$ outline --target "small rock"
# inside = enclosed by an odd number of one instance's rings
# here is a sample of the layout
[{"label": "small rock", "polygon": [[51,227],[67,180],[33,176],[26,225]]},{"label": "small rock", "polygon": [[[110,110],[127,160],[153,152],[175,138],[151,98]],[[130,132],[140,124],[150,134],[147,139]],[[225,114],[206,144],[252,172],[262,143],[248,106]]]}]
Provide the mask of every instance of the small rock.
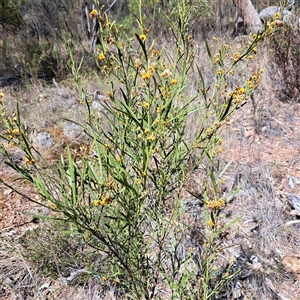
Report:
[{"label": "small rock", "polygon": [[244,133],[244,137],[247,138],[253,137],[255,134],[254,130],[246,130]]},{"label": "small rock", "polygon": [[282,262],[285,268],[288,272],[292,272],[296,274],[300,274],[300,262],[299,258],[291,256],[285,256]]},{"label": "small rock", "polygon": [[32,139],[34,147],[35,147],[41,150],[46,150],[50,148],[54,145],[54,142],[51,137],[49,133],[45,132],[41,132],[37,134],[36,135],[32,134]]},{"label": "small rock", "polygon": [[99,101],[92,101],[92,106],[95,110],[99,111],[103,110],[103,106],[101,105]]},{"label": "small rock", "polygon": [[14,191],[11,189],[5,189],[3,193],[5,195],[9,195]]},{"label": "small rock", "polygon": [[289,203],[292,207],[293,208],[300,214],[300,197],[296,195],[292,194],[286,194],[286,197]]},{"label": "small rock", "polygon": [[81,135],[82,135],[84,131],[82,127],[76,124],[72,123],[68,123],[64,125],[63,130],[64,135],[68,137],[72,141],[77,139]]}]

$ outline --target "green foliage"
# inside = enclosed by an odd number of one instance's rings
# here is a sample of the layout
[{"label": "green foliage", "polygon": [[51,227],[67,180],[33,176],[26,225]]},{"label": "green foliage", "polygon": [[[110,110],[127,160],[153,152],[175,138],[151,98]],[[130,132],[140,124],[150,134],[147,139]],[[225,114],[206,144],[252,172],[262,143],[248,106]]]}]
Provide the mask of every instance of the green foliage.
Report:
[{"label": "green foliage", "polygon": [[[129,0],[128,3],[129,10],[129,14],[122,22],[126,30],[132,30],[132,24],[137,22],[137,20],[141,20],[141,13],[139,10],[142,2],[143,8],[143,13],[144,29],[151,29],[150,34],[153,32],[159,32],[163,38],[167,35],[168,37],[168,31],[170,23],[168,21],[168,17],[178,12],[178,2],[173,0],[169,1],[161,0],[149,0],[145,1],[137,0]],[[210,22],[212,15],[212,11],[208,0],[188,0],[184,5],[184,6],[188,5],[190,12],[189,22],[190,21],[189,27],[195,27],[194,30],[199,26],[201,26],[201,22]],[[186,10],[182,7],[182,11]]]},{"label": "green foliage", "polygon": [[21,6],[24,5],[25,1],[21,0],[0,0],[0,23],[3,27],[7,27],[11,26],[16,27],[20,27],[24,22],[21,12]]},{"label": "green foliage", "polygon": [[[101,40],[96,57],[98,68],[97,77],[106,96],[101,103],[102,111],[95,111],[90,103],[94,100],[88,97],[80,77],[82,63],[75,63],[73,55],[69,54],[69,65],[74,77],[82,103],[86,108],[86,124],[81,124],[91,141],[91,151],[79,158],[74,157],[70,148],[54,169],[31,144],[26,123],[21,121],[18,108],[12,117],[7,114],[5,106],[1,104],[1,116],[6,129],[1,136],[8,144],[2,143],[1,151],[9,165],[38,190],[44,206],[53,211],[52,215],[46,218],[60,219],[71,223],[87,244],[106,256],[98,273],[108,282],[115,283],[132,299],[161,299],[160,290],[168,291],[171,299],[209,299],[219,292],[222,286],[234,276],[229,266],[224,274],[217,265],[217,258],[222,248],[221,234],[237,220],[222,227],[220,220],[222,208],[235,196],[236,189],[224,197],[219,187],[227,167],[222,170],[218,167],[218,154],[222,151],[220,133],[222,127],[236,110],[242,107],[259,84],[261,72],[256,70],[250,77],[242,75],[232,89],[228,84],[241,60],[247,59],[251,64],[251,57],[256,51],[256,46],[268,33],[255,37],[250,45],[230,58],[229,53],[230,47],[221,44],[218,53],[213,56],[207,43],[208,57],[212,64],[214,83],[207,87],[204,76],[194,61],[194,45],[188,29],[192,8],[186,0],[180,0],[166,19],[173,35],[174,44],[166,48],[152,40],[144,25],[141,5],[138,22],[141,28],[132,36],[128,36],[123,26],[102,18],[96,11],[94,16],[99,18],[101,27],[99,36]],[[208,160],[206,167],[208,171],[201,200],[204,206],[200,233],[203,240],[202,251],[194,253],[199,245],[191,244],[189,236],[194,228],[186,217],[181,195],[183,186],[191,173],[207,156]],[[18,164],[12,160],[6,146],[21,148],[25,153],[26,164]],[[197,128],[195,135],[187,140],[186,134],[189,116],[197,116],[194,124]],[[197,150],[197,161],[188,168],[188,161]],[[29,195],[24,195],[15,189],[30,201],[38,202]],[[195,93],[190,87],[196,81]],[[220,273],[219,279],[213,283]]]}]

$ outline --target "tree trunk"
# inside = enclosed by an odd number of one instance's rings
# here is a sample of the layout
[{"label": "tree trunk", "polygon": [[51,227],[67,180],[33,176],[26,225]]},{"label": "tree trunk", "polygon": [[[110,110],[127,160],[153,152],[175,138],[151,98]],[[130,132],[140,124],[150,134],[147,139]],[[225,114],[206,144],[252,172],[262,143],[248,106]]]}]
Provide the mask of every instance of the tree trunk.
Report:
[{"label": "tree trunk", "polygon": [[263,26],[262,22],[259,17],[257,10],[254,7],[251,1],[252,0],[233,0],[235,5],[244,21],[244,25],[248,28],[250,32],[254,33],[258,33],[263,31]]}]

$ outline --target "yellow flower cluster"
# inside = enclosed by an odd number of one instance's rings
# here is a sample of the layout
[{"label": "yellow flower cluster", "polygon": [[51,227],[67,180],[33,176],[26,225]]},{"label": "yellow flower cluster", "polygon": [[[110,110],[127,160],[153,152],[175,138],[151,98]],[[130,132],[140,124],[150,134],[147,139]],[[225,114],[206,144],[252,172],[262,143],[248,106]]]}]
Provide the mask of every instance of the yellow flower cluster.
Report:
[{"label": "yellow flower cluster", "polygon": [[104,61],[105,59],[105,55],[102,53],[100,53],[98,57],[99,62],[100,61]]},{"label": "yellow flower cluster", "polygon": [[147,72],[144,72],[142,75],[142,79],[145,80],[149,80],[151,78],[151,74]]},{"label": "yellow flower cluster", "polygon": [[206,203],[207,207],[212,209],[213,210],[219,210],[223,208],[224,208],[226,203],[224,198],[220,198],[219,200],[213,200],[209,201]]},{"label": "yellow flower cluster", "polygon": [[251,89],[253,89],[257,87],[261,79],[261,74],[265,71],[262,69],[259,71],[255,71],[251,77],[247,80],[248,87]]},{"label": "yellow flower cluster", "polygon": [[154,141],[155,139],[155,135],[153,132],[151,135],[147,136],[147,140],[150,141]]},{"label": "yellow flower cluster", "polygon": [[28,164],[32,164],[30,165],[35,164],[35,160],[32,158],[25,157],[25,162]]},{"label": "yellow flower cluster", "polygon": [[217,70],[216,74],[219,76],[222,76],[220,75],[224,74],[224,70],[222,69],[218,69],[220,70]]},{"label": "yellow flower cluster", "polygon": [[[148,80],[152,77],[154,72],[155,72],[156,66],[156,65],[157,64],[153,63],[149,66],[147,73],[144,69],[141,73],[141,75],[143,80]],[[141,67],[142,65],[141,61],[138,58],[135,62],[135,66],[137,69]]]},{"label": "yellow flower cluster", "polygon": [[215,54],[214,57],[213,63],[216,64],[218,64],[220,61],[220,55],[219,54]]},{"label": "yellow flower cluster", "polygon": [[244,100],[246,100],[245,89],[242,87],[236,87],[235,91],[228,94],[229,98],[232,97],[232,99],[233,99],[235,103],[240,103]]},{"label": "yellow flower cluster", "polygon": [[91,19],[95,18],[98,12],[97,13],[97,9],[96,11],[95,9],[91,11],[89,15],[90,19]]},{"label": "yellow flower cluster", "polygon": [[274,14],[274,20],[271,22],[267,22],[267,33],[271,35],[275,32],[273,31],[276,30],[276,27],[281,27],[285,25],[283,24],[285,24],[283,20],[281,20],[281,16],[279,12],[278,12]]},{"label": "yellow flower cluster", "polygon": [[237,62],[241,57],[241,55],[238,51],[237,53],[235,53],[234,57],[233,57],[230,59],[234,62]]},{"label": "yellow flower cluster", "polygon": [[95,206],[104,206],[108,204],[112,203],[113,199],[110,197],[104,197],[100,200],[96,200],[91,203]]},{"label": "yellow flower cluster", "polygon": [[153,48],[152,51],[152,56],[158,57],[160,54],[160,52],[155,48]]}]

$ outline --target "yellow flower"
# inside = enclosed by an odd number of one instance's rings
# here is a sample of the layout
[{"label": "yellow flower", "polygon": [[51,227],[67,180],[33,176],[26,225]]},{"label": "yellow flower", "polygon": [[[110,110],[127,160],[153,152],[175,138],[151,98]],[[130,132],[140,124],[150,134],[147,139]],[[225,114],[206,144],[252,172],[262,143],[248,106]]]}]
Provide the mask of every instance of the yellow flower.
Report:
[{"label": "yellow flower", "polygon": [[100,202],[99,204],[102,206],[104,206],[111,203],[113,199],[110,197],[104,197]]},{"label": "yellow flower", "polygon": [[241,54],[237,52],[237,54],[236,52],[233,58],[232,57],[233,62],[237,62],[241,57]]},{"label": "yellow flower", "polygon": [[206,203],[207,207],[208,207],[214,210],[218,210],[222,209],[225,205],[225,199],[223,198],[218,199],[220,200],[213,200],[209,201]]},{"label": "yellow flower", "polygon": [[20,133],[20,130],[18,129],[13,129],[12,132],[12,134],[16,134],[16,135]]},{"label": "yellow flower", "polygon": [[142,34],[139,36],[140,40],[145,41],[146,39],[146,35],[144,34]]},{"label": "yellow flower", "polygon": [[219,182],[222,184],[226,183],[225,182],[225,178],[221,177],[223,178],[220,178]]},{"label": "yellow flower", "polygon": [[251,50],[255,55],[257,52],[257,48],[255,47]]},{"label": "yellow flower", "polygon": [[95,206],[96,206],[100,205],[101,201],[100,200],[96,200],[91,203]]},{"label": "yellow flower", "polygon": [[147,135],[151,132],[150,131],[147,127],[144,132],[146,136]]},{"label": "yellow flower", "polygon": [[25,162],[29,164],[34,164],[35,162],[35,160],[31,158],[25,157]]},{"label": "yellow flower", "polygon": [[213,129],[209,128],[206,130],[206,135],[209,136],[211,136],[213,131],[211,130]]},{"label": "yellow flower", "polygon": [[101,61],[105,60],[105,57],[103,53],[100,53],[98,57],[98,60]]},{"label": "yellow flower", "polygon": [[97,14],[98,13],[97,10],[95,10],[95,9],[91,11],[89,15],[90,19],[96,18],[95,17]]},{"label": "yellow flower", "polygon": [[254,59],[253,58],[253,55],[249,55],[248,58],[250,60]]},{"label": "yellow flower", "polygon": [[112,93],[109,91],[107,91],[106,94],[109,98],[110,97],[112,96]]},{"label": "yellow flower", "polygon": [[210,227],[214,227],[216,225],[214,223],[210,218],[207,222],[207,223]]},{"label": "yellow flower", "polygon": [[152,75],[154,72],[156,68],[156,64],[154,63],[152,63],[149,67],[149,73]]},{"label": "yellow flower", "polygon": [[160,54],[160,53],[157,49],[153,49],[152,51],[152,55],[155,56],[159,56]]},{"label": "yellow flower", "polygon": [[173,85],[177,85],[178,81],[176,79],[172,79],[171,84]]},{"label": "yellow flower", "polygon": [[4,97],[4,93],[0,92],[0,100]]},{"label": "yellow flower", "polygon": [[151,74],[149,73],[145,73],[142,75],[142,79],[145,80],[149,80],[151,78]]},{"label": "yellow flower", "polygon": [[245,93],[245,89],[242,87],[238,89],[238,94],[240,94],[240,95]]},{"label": "yellow flower", "polygon": [[223,74],[223,70],[219,69],[220,70],[217,70],[216,74],[219,76]]},{"label": "yellow flower", "polygon": [[13,148],[15,146],[14,142],[10,141],[8,144],[9,149],[10,148]]},{"label": "yellow flower", "polygon": [[150,103],[145,101],[143,103],[144,108],[149,109],[150,105]]},{"label": "yellow flower", "polygon": [[155,135],[153,132],[151,135],[147,137],[147,140],[150,141],[154,141],[155,139]]},{"label": "yellow flower", "polygon": [[278,12],[277,11],[274,15],[274,19],[277,20],[280,18],[280,13]]},{"label": "yellow flower", "polygon": [[214,64],[218,64],[220,62],[220,58],[218,57],[214,59]]}]

